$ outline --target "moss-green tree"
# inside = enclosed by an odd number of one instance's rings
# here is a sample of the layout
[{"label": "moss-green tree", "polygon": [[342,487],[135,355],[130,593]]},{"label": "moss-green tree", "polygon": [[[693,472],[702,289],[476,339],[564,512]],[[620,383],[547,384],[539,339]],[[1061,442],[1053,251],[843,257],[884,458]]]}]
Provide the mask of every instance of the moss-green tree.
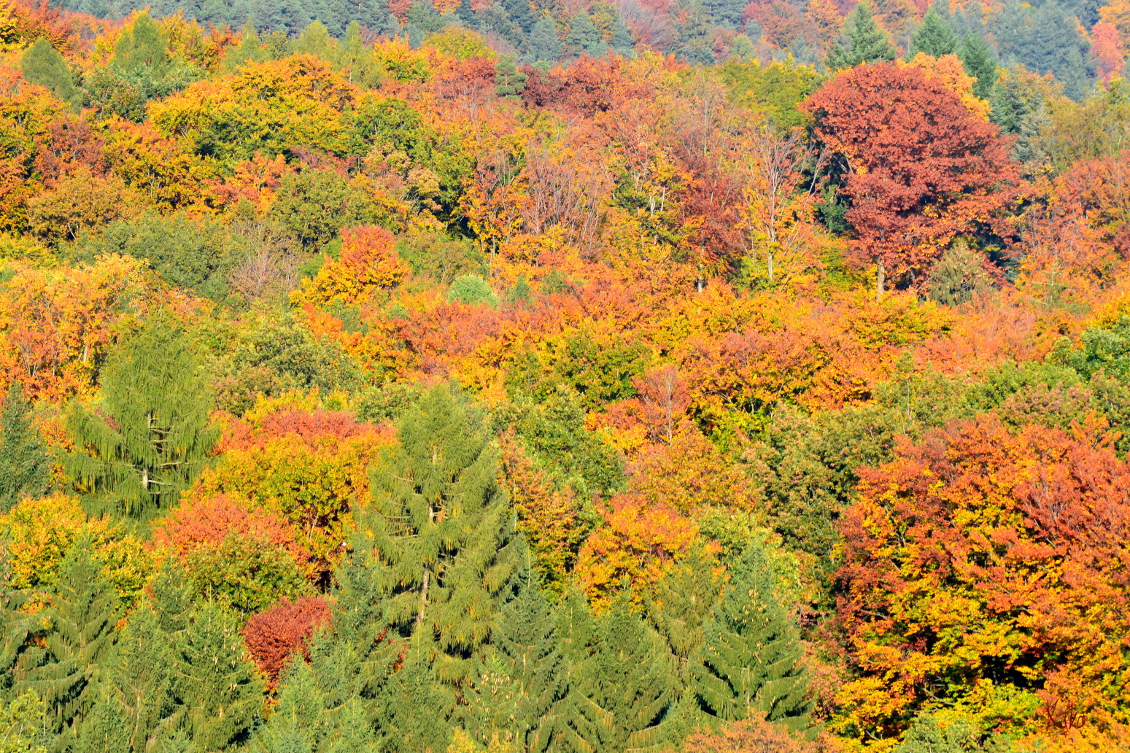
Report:
[{"label": "moss-green tree", "polygon": [[46,487],[50,471],[50,459],[42,439],[29,420],[30,406],[23,396],[19,383],[13,383],[0,408],[0,512],[6,512],[23,497],[39,497]]},{"label": "moss-green tree", "polygon": [[40,38],[25,51],[20,61],[21,71],[28,82],[49,88],[59,99],[69,103],[75,99],[75,88],[72,74],[64,58],[46,39]]},{"label": "moss-green tree", "polygon": [[218,437],[218,431],[207,423],[211,403],[196,372],[196,364],[183,331],[161,322],[149,325],[118,349],[105,368],[101,400],[97,410],[75,403],[67,415],[66,425],[76,449],[62,458],[65,471],[85,495],[90,508],[95,511],[111,511],[145,519],[176,504],[182,491],[193,481]]},{"label": "moss-green tree", "polygon": [[824,63],[832,71],[853,67],[860,64],[894,60],[896,52],[888,34],[878,26],[873,14],[872,6],[867,2],[859,2],[845,21],[846,47],[841,39],[836,42]]},{"label": "moss-green tree", "polygon": [[920,27],[914,33],[911,44],[910,57],[920,52],[937,58],[946,55],[953,54],[957,51],[959,40],[947,18],[940,11],[936,3],[927,12]]}]

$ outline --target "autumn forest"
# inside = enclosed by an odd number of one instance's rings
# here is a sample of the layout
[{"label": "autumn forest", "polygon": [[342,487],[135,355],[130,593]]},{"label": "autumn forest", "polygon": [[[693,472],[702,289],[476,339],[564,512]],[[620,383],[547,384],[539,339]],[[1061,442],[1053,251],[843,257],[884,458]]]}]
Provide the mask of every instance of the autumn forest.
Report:
[{"label": "autumn forest", "polygon": [[1130,751],[1130,109],[1128,0],[456,0],[62,0],[0,0],[0,753],[1100,753]]}]

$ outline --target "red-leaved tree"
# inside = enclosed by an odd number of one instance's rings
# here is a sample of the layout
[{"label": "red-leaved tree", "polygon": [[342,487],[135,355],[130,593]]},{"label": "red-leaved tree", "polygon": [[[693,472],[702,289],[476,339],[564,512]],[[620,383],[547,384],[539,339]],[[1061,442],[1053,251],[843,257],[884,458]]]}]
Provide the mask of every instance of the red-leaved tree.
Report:
[{"label": "red-leaved tree", "polygon": [[245,642],[255,664],[273,683],[277,682],[278,676],[288,659],[299,649],[305,652],[309,640],[317,629],[329,620],[330,612],[328,603],[320,597],[306,596],[293,602],[283,599],[266,611],[252,616],[243,630]]}]

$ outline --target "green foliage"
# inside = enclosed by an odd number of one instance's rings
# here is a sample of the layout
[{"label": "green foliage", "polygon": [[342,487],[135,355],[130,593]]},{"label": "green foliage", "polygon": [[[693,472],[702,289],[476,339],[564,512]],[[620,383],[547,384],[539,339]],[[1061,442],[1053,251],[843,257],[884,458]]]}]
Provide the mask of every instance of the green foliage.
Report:
[{"label": "green foliage", "polygon": [[48,730],[46,705],[32,692],[26,692],[6,702],[0,701],[0,753],[47,753],[51,740]]},{"label": "green foliage", "polygon": [[24,398],[18,382],[13,382],[0,407],[0,513],[5,513],[23,497],[40,497],[46,488],[50,472],[50,457],[39,433],[31,424],[29,417],[31,406]]},{"label": "green foliage", "polygon": [[528,45],[528,57],[535,62],[556,60],[562,55],[564,47],[557,34],[557,27],[553,17],[547,14],[539,18],[533,26],[530,35]]},{"label": "green foliage", "polygon": [[398,443],[372,471],[373,504],[359,523],[373,532],[371,545],[384,566],[383,586],[386,622],[399,636],[414,636],[421,650],[434,652],[438,675],[448,681],[464,678],[469,670],[471,654],[489,638],[491,626],[509,588],[524,550],[524,543],[515,534],[515,517],[507,497],[498,485],[498,453],[479,419],[455,399],[447,388],[439,385],[428,392],[401,420],[398,426]]},{"label": "green foliage", "polygon": [[596,28],[587,12],[582,10],[570,20],[570,27],[566,42],[566,48],[569,53],[576,56],[585,55],[598,58],[608,54],[608,45]]},{"label": "green foliage", "polygon": [[946,16],[946,10],[936,3],[927,12],[920,27],[914,33],[911,43],[910,58],[920,52],[937,58],[942,56],[956,53],[958,48],[959,40]]},{"label": "green foliage", "polygon": [[694,667],[703,642],[704,631],[720,595],[720,585],[714,570],[715,564],[699,548],[682,561],[658,583],[654,594],[646,599],[647,617],[675,659],[675,668],[681,686],[687,687],[692,685]]},{"label": "green foliage", "polygon": [[518,69],[515,59],[512,55],[501,56],[496,63],[495,86],[495,94],[499,97],[516,99],[524,89],[528,80],[528,75]]},{"label": "green foliage", "polygon": [[796,107],[818,89],[823,80],[813,67],[775,62],[763,66],[757,59],[746,62],[743,57],[736,54],[718,69],[722,81],[728,89],[730,98],[733,103],[752,110],[766,113],[779,128],[786,129],[802,125],[806,118]]},{"label": "green foliage", "polygon": [[20,67],[24,77],[28,82],[46,87],[60,99],[69,103],[75,100],[75,90],[73,76],[63,56],[45,39],[40,38],[26,50],[20,60]]},{"label": "green foliage", "polygon": [[144,519],[173,506],[200,470],[219,434],[208,422],[211,405],[196,371],[196,362],[183,331],[159,320],[134,335],[112,355],[104,371],[102,397],[97,411],[75,403],[67,414],[66,425],[76,449],[62,458],[63,468],[83,493],[93,509],[121,513]]},{"label": "green foliage", "polygon": [[363,224],[371,220],[371,210],[363,194],[351,186],[348,178],[331,169],[306,168],[300,172],[284,175],[278,193],[278,198],[271,210],[271,217],[295,236],[307,250],[316,251],[334,238],[342,228]]},{"label": "green foliage", "polygon": [[448,297],[450,301],[466,303],[474,305],[485,304],[492,307],[497,307],[498,299],[487,281],[478,275],[464,275],[455,279],[448,292]]},{"label": "green foliage", "polygon": [[872,6],[867,2],[859,2],[845,21],[846,47],[843,40],[838,40],[824,62],[830,70],[837,70],[853,67],[861,64],[895,60],[896,52],[888,34],[879,27],[874,17]]},{"label": "green foliage", "polygon": [[985,294],[992,289],[992,279],[985,268],[986,261],[983,255],[972,249],[963,241],[958,241],[945,251],[934,267],[927,282],[927,289],[931,299],[944,305],[954,306],[967,302],[976,296]]},{"label": "green foliage", "polygon": [[1056,356],[1059,361],[1086,377],[1090,377],[1101,371],[1124,382],[1130,381],[1130,316],[1124,315],[1107,328],[1092,327],[1082,333],[1080,346],[1073,349],[1065,345],[1059,347]]},{"label": "green foliage", "polygon": [[383,713],[379,727],[381,734],[380,746],[383,750],[402,751],[419,751],[423,753],[444,753],[452,737],[452,728],[446,720],[453,702],[448,691],[444,688],[424,654],[427,650],[414,645],[409,652],[403,667],[394,674],[388,685],[383,704]]},{"label": "green foliage", "polygon": [[957,53],[962,63],[966,73],[974,78],[973,91],[974,95],[981,99],[990,100],[998,79],[998,72],[995,55],[991,47],[981,37],[971,34],[965,36],[958,47]]},{"label": "green foliage", "polygon": [[695,667],[697,691],[704,708],[722,720],[746,719],[756,712],[765,713],[767,720],[785,723],[793,730],[807,727],[812,704],[808,699],[808,677],[800,662],[802,655],[798,629],[779,600],[772,571],[762,547],[755,545],[748,549],[743,560],[732,572],[732,577],[705,628],[701,665]]},{"label": "green foliage", "polygon": [[310,586],[293,557],[285,550],[264,545],[262,541],[252,537],[228,535],[218,547],[202,547],[189,554],[188,567],[188,581],[200,596],[247,615],[263,611],[283,598],[294,598],[310,591]]}]

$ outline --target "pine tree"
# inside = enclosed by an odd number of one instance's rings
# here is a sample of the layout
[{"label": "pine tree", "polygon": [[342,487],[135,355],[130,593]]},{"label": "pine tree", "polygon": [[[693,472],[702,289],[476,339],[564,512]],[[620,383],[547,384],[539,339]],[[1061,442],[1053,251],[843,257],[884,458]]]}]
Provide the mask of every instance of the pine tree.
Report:
[{"label": "pine tree", "polygon": [[805,728],[812,703],[805,700],[809,682],[800,664],[802,652],[796,628],[775,592],[775,579],[762,549],[754,544],[745,553],[705,629],[701,663],[695,667],[696,682],[702,705],[723,720],[740,720],[757,711],[764,713],[769,721],[781,721],[794,729]]},{"label": "pine tree", "polygon": [[612,28],[612,35],[610,45],[613,51],[624,56],[631,56],[634,52],[635,41],[630,31],[625,23],[619,13],[617,13]]},{"label": "pine tree", "polygon": [[597,58],[602,57],[608,53],[608,45],[594,25],[590,16],[582,10],[574,16],[570,23],[570,28],[566,43],[569,54],[577,56],[584,55]]},{"label": "pine tree", "polygon": [[648,618],[676,660],[676,668],[681,684],[688,685],[692,682],[694,660],[702,645],[705,626],[713,611],[719,596],[720,588],[714,569],[716,565],[700,551],[693,554],[680,564],[657,585],[655,596],[646,599]]},{"label": "pine tree", "polygon": [[370,30],[378,39],[394,39],[400,32],[400,24],[396,17],[391,11],[387,0],[377,0],[372,9],[372,19],[369,26]]},{"label": "pine tree", "polygon": [[0,408],[0,513],[5,513],[23,497],[37,498],[45,491],[50,472],[50,459],[42,439],[29,420],[30,405],[23,397],[19,384],[14,381]]},{"label": "pine tree", "polygon": [[455,681],[467,674],[469,656],[488,639],[491,625],[513,581],[525,544],[515,533],[515,517],[508,498],[498,484],[498,453],[481,423],[442,386],[430,390],[402,419],[398,428],[399,445],[371,473],[374,503],[362,524],[372,530],[374,550],[384,567],[385,614],[389,625],[402,637],[414,636],[436,653],[437,671],[444,680]]},{"label": "pine tree", "polygon": [[577,750],[591,750],[597,753],[619,753],[623,750],[654,746],[662,740],[665,731],[663,725],[676,700],[677,683],[670,658],[659,640],[629,608],[628,600],[621,598],[615,601],[609,613],[597,621],[590,656],[581,659],[575,668],[573,684],[566,703],[564,736]]},{"label": "pine tree", "polygon": [[25,79],[30,83],[46,87],[60,99],[69,103],[75,100],[75,92],[73,76],[64,58],[46,39],[40,38],[25,51],[20,62],[22,72]]},{"label": "pine tree", "polygon": [[332,733],[332,725],[324,710],[324,697],[317,683],[314,671],[305,661],[299,659],[290,662],[284,672],[275,706],[268,721],[258,732],[252,748],[257,753],[317,753]]},{"label": "pine tree", "polygon": [[994,53],[991,47],[981,37],[973,35],[967,35],[962,41],[958,48],[957,53],[967,74],[975,79],[973,86],[973,95],[985,100],[989,100],[992,94],[998,78],[998,71]]},{"label": "pine tree", "polygon": [[525,35],[531,33],[537,20],[531,10],[529,0],[504,0],[501,4],[506,13],[513,23],[517,25]]},{"label": "pine tree", "polygon": [[208,425],[210,405],[183,332],[162,323],[150,324],[118,350],[105,368],[100,413],[74,403],[65,422],[77,450],[63,458],[64,469],[87,494],[87,501],[93,508],[125,513],[143,519],[176,504],[182,490],[186,489],[202,466],[217,437],[217,431]]},{"label": "pine tree", "polygon": [[393,675],[387,687],[378,728],[382,737],[380,745],[383,750],[429,753],[442,753],[446,751],[451,740],[453,729],[447,721],[455,699],[436,676],[426,655],[428,650],[419,641],[409,649],[403,667]]},{"label": "pine tree", "polygon": [[958,47],[958,39],[950,23],[938,10],[938,4],[936,3],[927,12],[921,25],[913,35],[909,57],[913,58],[919,52],[938,58],[944,55],[954,54]]},{"label": "pine tree", "polygon": [[409,26],[413,27],[425,35],[439,31],[444,23],[429,0],[413,0],[410,6],[407,21]]},{"label": "pine tree", "polygon": [[517,597],[503,608],[475,684],[467,693],[470,720],[467,726],[486,745],[495,734],[513,733],[526,751],[543,751],[550,742],[553,730],[558,727],[562,702],[567,692],[565,660],[560,651],[556,618],[541,589],[537,577],[528,574]]},{"label": "pine tree", "polygon": [[57,592],[49,609],[50,629],[43,637],[43,647],[24,654],[21,660],[25,674],[17,686],[22,690],[31,690],[46,702],[56,731],[71,739],[94,700],[93,690],[98,675],[113,646],[120,604],[117,594],[101,577],[101,565],[91,555],[91,541],[81,538],[73,545],[60,566]]},{"label": "pine tree", "polygon": [[528,81],[528,75],[518,69],[514,56],[505,55],[499,57],[496,62],[495,85],[495,95],[501,98],[517,99],[525,88]]},{"label": "pine tree", "polygon": [[713,34],[708,20],[700,5],[695,4],[691,9],[685,20],[677,25],[680,40],[679,47],[679,56],[688,62],[705,65],[711,65],[716,62],[713,51]]},{"label": "pine tree", "polygon": [[192,612],[188,626],[175,642],[173,665],[177,680],[174,691],[178,703],[182,708],[182,723],[196,750],[222,750],[247,740],[258,721],[264,691],[262,683],[250,662],[246,659],[238,615],[216,604],[204,602]]},{"label": "pine tree", "polygon": [[825,63],[830,70],[838,70],[853,67],[860,64],[894,60],[896,55],[895,49],[888,35],[880,28],[875,20],[870,2],[859,2],[845,21],[845,29],[848,43],[846,48],[840,40],[836,42]]},{"label": "pine tree", "polygon": [[554,61],[560,58],[563,53],[563,46],[561,41],[558,37],[556,24],[551,16],[543,15],[533,26],[529,39],[529,58],[535,62]]}]

